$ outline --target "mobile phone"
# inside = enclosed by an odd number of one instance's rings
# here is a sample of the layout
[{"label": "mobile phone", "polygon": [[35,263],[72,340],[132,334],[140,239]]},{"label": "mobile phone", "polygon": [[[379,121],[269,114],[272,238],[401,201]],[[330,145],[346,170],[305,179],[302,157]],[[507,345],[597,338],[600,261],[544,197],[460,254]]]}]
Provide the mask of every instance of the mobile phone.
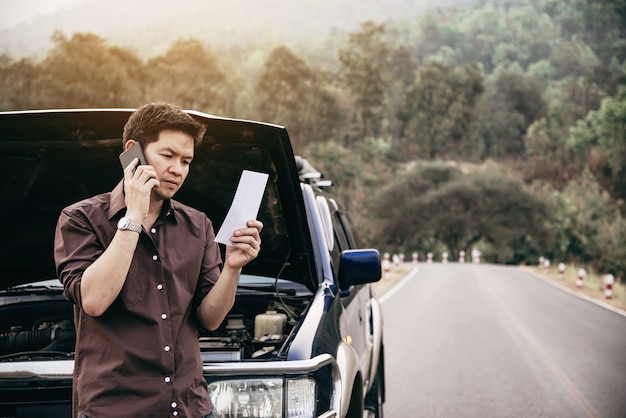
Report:
[{"label": "mobile phone", "polygon": [[123,170],[132,162],[134,158],[139,158],[139,165],[148,165],[147,161],[144,154],[140,143],[136,142],[128,149],[122,152],[119,157]]}]

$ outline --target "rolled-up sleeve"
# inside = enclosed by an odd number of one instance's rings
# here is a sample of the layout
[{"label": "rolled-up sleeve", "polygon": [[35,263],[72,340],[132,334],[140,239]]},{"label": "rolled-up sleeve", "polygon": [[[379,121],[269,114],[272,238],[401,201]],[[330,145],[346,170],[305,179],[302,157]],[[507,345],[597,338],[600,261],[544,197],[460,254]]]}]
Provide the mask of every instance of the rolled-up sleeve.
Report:
[{"label": "rolled-up sleeve", "polygon": [[206,232],[206,238],[203,259],[202,258],[201,272],[195,297],[194,298],[194,309],[200,306],[201,303],[204,298],[209,292],[218,279],[221,271],[222,261],[219,245],[215,240],[215,233],[211,221],[205,217],[205,222],[207,223],[204,229]]},{"label": "rolled-up sleeve", "polygon": [[63,285],[65,298],[78,306],[82,306],[80,287],[83,273],[102,253],[104,249],[91,225],[82,212],[74,209],[64,209],[60,215],[58,220],[55,234],[54,257],[56,266],[57,276]]}]

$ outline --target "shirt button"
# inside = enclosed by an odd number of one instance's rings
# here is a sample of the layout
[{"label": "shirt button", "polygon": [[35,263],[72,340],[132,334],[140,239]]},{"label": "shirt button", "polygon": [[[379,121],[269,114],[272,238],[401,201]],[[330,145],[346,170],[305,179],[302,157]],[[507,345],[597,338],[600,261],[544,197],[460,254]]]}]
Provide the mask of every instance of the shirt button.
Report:
[{"label": "shirt button", "polygon": [[171,382],[171,378],[168,376],[167,375],[164,379],[165,383],[169,383]]},{"label": "shirt button", "polygon": [[164,348],[165,351],[168,352],[171,350],[170,346],[166,345]]},{"label": "shirt button", "polygon": [[157,255],[153,255],[152,258],[155,262],[158,258],[158,256]]},{"label": "shirt button", "polygon": [[152,234],[156,233],[156,228],[151,228],[151,233],[154,233]]},{"label": "shirt button", "polygon": [[167,319],[167,314],[163,313],[161,316],[161,317],[163,320]]},{"label": "shirt button", "polygon": [[171,405],[172,408],[176,408],[177,407],[177,403],[176,402],[172,402]]},{"label": "shirt button", "polygon": [[158,283],[157,288],[158,290],[162,290],[163,289],[163,285],[159,284]]}]

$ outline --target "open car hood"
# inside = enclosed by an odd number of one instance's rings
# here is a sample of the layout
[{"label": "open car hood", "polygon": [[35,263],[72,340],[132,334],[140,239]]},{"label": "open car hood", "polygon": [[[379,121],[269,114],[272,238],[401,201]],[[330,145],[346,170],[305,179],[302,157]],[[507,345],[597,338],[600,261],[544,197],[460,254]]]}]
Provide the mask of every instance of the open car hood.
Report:
[{"label": "open car hood", "polygon": [[[0,112],[1,208],[4,225],[0,245],[0,288],[56,277],[53,258],[54,231],[60,211],[67,205],[87,197],[112,190],[123,176],[118,157],[122,149],[121,139],[124,125],[134,109],[84,109],[80,110],[53,110],[10,112]],[[261,233],[262,249],[258,257],[244,269],[244,273],[290,280],[303,284],[312,290],[316,288],[312,250],[295,161],[287,131],[281,126],[249,121],[220,118],[197,112],[188,112],[208,126],[203,142],[196,150],[190,173],[175,199],[207,213],[217,231],[221,225],[233,199],[241,173],[243,169],[270,173],[258,217],[265,225]]]}]

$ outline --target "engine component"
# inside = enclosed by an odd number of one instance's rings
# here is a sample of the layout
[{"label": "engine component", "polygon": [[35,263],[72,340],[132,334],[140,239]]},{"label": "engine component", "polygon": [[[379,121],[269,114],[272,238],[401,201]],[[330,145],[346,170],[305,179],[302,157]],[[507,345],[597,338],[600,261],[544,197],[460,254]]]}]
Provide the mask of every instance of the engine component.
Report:
[{"label": "engine component", "polygon": [[254,334],[255,340],[259,340],[266,335],[278,336],[274,339],[282,339],[283,337],[284,327],[287,319],[285,314],[274,311],[269,311],[269,310],[264,313],[260,314],[255,317],[255,330]]},{"label": "engine component", "polygon": [[50,327],[43,328],[27,331],[13,331],[0,336],[0,355],[29,351],[37,351],[41,350],[50,351],[65,351],[69,352],[73,351],[75,336],[75,332],[71,320],[64,320]]}]

